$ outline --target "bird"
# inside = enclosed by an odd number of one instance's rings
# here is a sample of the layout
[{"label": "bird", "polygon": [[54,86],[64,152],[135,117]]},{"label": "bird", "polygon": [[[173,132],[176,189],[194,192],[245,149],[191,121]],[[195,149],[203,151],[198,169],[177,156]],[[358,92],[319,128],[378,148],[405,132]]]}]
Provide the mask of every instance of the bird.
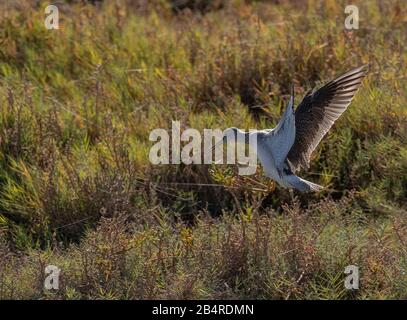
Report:
[{"label": "bird", "polygon": [[271,129],[253,130],[247,132],[234,127],[224,130],[222,140],[214,146],[213,151],[218,145],[226,142],[228,136],[245,135],[244,144],[250,144],[250,135],[256,135],[257,157],[263,167],[264,174],[284,188],[293,189],[303,192],[315,192],[320,191],[325,187],[299,177],[296,173],[302,169],[308,169],[312,153],[337,119],[343,114],[350,104],[368,71],[368,65],[365,64],[341,74],[321,87],[309,90],[295,109],[294,106],[294,86],[291,87],[291,93],[287,108],[276,127]]}]

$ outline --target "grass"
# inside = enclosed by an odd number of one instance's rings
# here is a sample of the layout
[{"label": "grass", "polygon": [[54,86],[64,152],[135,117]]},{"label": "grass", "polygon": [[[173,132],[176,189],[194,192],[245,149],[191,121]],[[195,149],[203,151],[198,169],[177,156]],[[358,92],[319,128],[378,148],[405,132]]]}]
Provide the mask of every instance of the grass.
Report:
[{"label": "grass", "polygon": [[[0,21],[0,217],[0,299],[223,299],[240,298],[263,299],[407,299],[407,146],[407,98],[405,35],[406,13],[401,1],[357,1],[360,17],[360,30],[344,31],[344,1],[253,1],[190,1],[187,8],[178,7],[171,1],[157,0],[152,2],[123,0],[95,5],[74,1],[60,3],[60,30],[46,30],[43,25],[46,2],[17,1],[3,6]],[[183,128],[270,128],[276,124],[286,104],[291,83],[295,83],[297,104],[307,90],[350,68],[364,63],[370,63],[370,72],[354,101],[314,153],[310,170],[302,173],[303,177],[328,187],[320,194],[291,194],[263,176],[260,168],[250,179],[237,175],[234,166],[181,165],[153,166],[148,161],[150,131],[156,128],[170,128],[172,119],[180,121]],[[44,290],[44,267],[53,263],[62,269],[60,290]],[[359,265],[361,276],[359,291],[344,290],[345,265]]]}]

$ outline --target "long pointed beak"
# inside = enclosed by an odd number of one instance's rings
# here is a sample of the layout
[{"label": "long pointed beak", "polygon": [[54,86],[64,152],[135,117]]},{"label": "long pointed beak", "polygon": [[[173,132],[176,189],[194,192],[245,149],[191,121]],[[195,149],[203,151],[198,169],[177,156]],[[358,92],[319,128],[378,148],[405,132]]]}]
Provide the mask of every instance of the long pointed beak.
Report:
[{"label": "long pointed beak", "polygon": [[[211,153],[212,155],[214,151],[219,145],[223,145],[223,140],[220,141],[213,146],[211,150]],[[215,162],[213,163],[217,164],[222,163],[222,159],[220,159],[216,161],[216,159],[215,157]]]},{"label": "long pointed beak", "polygon": [[218,146],[223,144],[223,140],[221,141],[220,141],[217,143],[212,147],[211,152],[213,152],[216,148]]}]

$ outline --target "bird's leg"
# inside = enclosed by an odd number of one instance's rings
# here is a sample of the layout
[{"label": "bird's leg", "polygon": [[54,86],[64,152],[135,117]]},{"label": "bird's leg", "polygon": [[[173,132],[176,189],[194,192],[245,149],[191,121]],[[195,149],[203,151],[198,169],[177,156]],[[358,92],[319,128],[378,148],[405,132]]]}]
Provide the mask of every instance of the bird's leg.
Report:
[{"label": "bird's leg", "polygon": [[289,188],[289,192],[292,204],[293,202],[294,204],[295,199],[294,190],[295,189]]},{"label": "bird's leg", "polygon": [[276,187],[276,183],[272,180],[270,179],[267,184],[267,191],[270,193],[275,191]]}]

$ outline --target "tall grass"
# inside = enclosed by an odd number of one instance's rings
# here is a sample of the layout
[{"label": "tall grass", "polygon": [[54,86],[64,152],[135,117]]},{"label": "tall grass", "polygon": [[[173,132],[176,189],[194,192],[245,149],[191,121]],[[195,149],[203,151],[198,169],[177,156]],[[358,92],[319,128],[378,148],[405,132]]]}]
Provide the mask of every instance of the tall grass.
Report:
[{"label": "tall grass", "polygon": [[[46,2],[35,3],[19,1],[4,6],[0,20],[0,237],[0,298],[83,298],[262,298],[285,299],[320,298],[405,298],[407,285],[403,271],[406,267],[407,137],[405,23],[406,12],[402,1],[359,1],[360,30],[345,31],[343,27],[345,1],[310,1],[306,2],[288,1],[188,1],[187,8],[175,7],[172,1],[109,1],[94,5],[72,1],[60,5],[60,30],[46,30],[43,25]],[[228,166],[152,166],[148,160],[150,130],[157,128],[169,128],[172,120],[180,120],[183,128],[269,128],[276,124],[285,106],[291,83],[295,83],[297,103],[307,90],[350,68],[363,63],[370,63],[370,72],[356,98],[315,152],[310,170],[301,175],[328,187],[319,195],[292,195],[263,176],[260,168],[250,179],[238,176],[235,168]],[[44,267],[52,262],[62,269],[62,284],[58,293],[43,290]],[[361,289],[355,293],[343,289],[343,269],[350,263],[361,267]]]}]

